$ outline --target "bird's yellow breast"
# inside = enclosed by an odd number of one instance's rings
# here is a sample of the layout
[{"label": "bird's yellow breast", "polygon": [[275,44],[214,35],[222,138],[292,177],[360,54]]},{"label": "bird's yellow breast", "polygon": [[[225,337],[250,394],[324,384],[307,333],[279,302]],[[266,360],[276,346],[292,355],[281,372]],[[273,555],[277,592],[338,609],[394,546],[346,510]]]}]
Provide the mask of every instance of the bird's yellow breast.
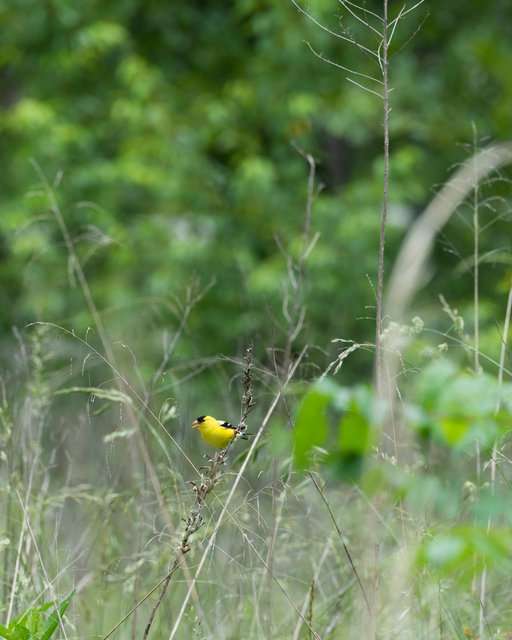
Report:
[{"label": "bird's yellow breast", "polygon": [[194,422],[193,427],[198,428],[203,439],[208,443],[218,448],[222,449],[226,447],[237,432],[237,430],[233,426],[226,422],[221,422],[210,416],[201,416]]}]

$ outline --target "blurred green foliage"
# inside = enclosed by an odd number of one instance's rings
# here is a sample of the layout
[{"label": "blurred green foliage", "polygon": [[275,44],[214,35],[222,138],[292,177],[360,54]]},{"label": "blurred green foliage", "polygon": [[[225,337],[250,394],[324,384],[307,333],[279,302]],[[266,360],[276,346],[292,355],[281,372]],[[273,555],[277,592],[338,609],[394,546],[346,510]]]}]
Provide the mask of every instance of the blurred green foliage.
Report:
[{"label": "blurred green foliage", "polygon": [[[475,579],[475,571],[494,569],[506,576],[510,568],[510,515],[507,505],[510,482],[507,464],[500,457],[508,449],[512,427],[511,383],[500,383],[496,377],[483,373],[477,375],[438,355],[414,374],[407,397],[401,409],[396,405],[391,416],[369,386],[342,387],[327,379],[309,388],[298,408],[293,435],[295,460],[298,467],[315,468],[332,480],[347,480],[359,486],[370,499],[379,494],[379,505],[385,497],[407,513],[406,519],[425,523],[415,536],[414,552],[417,569],[430,571],[440,579],[453,579],[454,571],[459,585],[469,586]],[[484,474],[480,456],[486,461],[485,468],[496,465],[490,475]]]},{"label": "blurred green foliage", "polygon": [[373,390],[368,385],[359,385],[351,387],[341,387],[332,380],[327,378],[307,390],[298,409],[293,433],[294,443],[295,461],[298,466],[304,468],[319,456],[324,465],[337,474],[354,478],[361,473],[364,463],[377,445],[385,413],[382,403],[378,401]]},{"label": "blurred green foliage", "polygon": [[432,362],[423,368],[418,378],[412,401],[406,412],[409,424],[425,440],[433,439],[447,446],[464,448],[478,442],[485,447],[490,447],[502,435],[512,429],[511,383],[500,384],[496,376],[486,374],[474,375],[467,371],[458,369],[456,364],[446,359],[440,359]]},{"label": "blurred green foliage", "polygon": [[[289,2],[239,0],[207,2],[119,0],[112,1],[8,0],[0,6],[0,282],[1,355],[6,373],[0,418],[0,459],[5,465],[6,503],[34,469],[48,510],[39,521],[46,540],[65,502],[63,536],[97,548],[82,564],[100,578],[85,585],[94,604],[85,606],[116,622],[139,594],[139,566],[165,572],[169,545],[156,545],[168,525],[159,522],[165,504],[178,521],[190,496],[182,491],[192,467],[166,435],[172,435],[200,465],[202,452],[184,425],[186,417],[221,409],[232,420],[240,394],[231,383],[240,378],[239,357],[251,338],[255,342],[257,413],[282,383],[280,365],[309,344],[296,377],[308,380],[343,363],[343,385],[329,377],[319,384],[297,383],[293,435],[276,412],[248,480],[257,498],[257,524],[248,498],[243,528],[250,522],[264,555],[270,530],[269,560],[290,560],[290,568],[276,566],[276,576],[291,575],[294,589],[311,584],[310,561],[327,557],[331,527],[308,511],[323,504],[288,470],[292,441],[297,468],[315,467],[333,479],[357,478],[361,493],[332,489],[330,499],[348,525],[359,558],[367,558],[373,532],[362,514],[377,493],[390,499],[382,505],[382,556],[414,548],[416,570],[431,570],[443,579],[469,580],[484,567],[510,570],[509,473],[503,464],[501,480],[490,488],[475,469],[475,440],[486,457],[495,442],[506,449],[510,425],[510,385],[463,369],[472,358],[470,321],[473,302],[473,208],[476,201],[481,216],[479,318],[482,365],[494,374],[502,337],[497,333],[511,280],[507,171],[479,187],[440,234],[415,310],[434,333],[406,330],[413,343],[403,350],[404,404],[394,417],[400,437],[380,438],[388,416],[368,383],[373,364],[374,306],[383,173],[381,99],[346,80],[347,73],[317,57],[379,79],[378,60],[317,26]],[[387,274],[405,231],[452,169],[489,138],[508,139],[512,103],[510,11],[509,2],[431,1],[420,6],[397,25],[390,54],[391,114],[390,196],[385,268]],[[147,478],[125,416],[131,405],[142,406],[146,391],[161,391],[157,422],[148,410],[140,438],[154,443],[155,478],[162,478],[162,504],[138,496]],[[334,0],[311,0],[306,9],[327,28],[353,37],[373,51],[379,44],[373,33],[345,14]],[[307,204],[308,165],[295,147],[316,157],[316,191],[308,240],[319,239],[300,272]],[[0,633],[7,637],[43,637],[55,622],[41,628],[44,607],[29,609]],[[230,564],[208,591],[212,609],[223,604],[225,586],[247,559],[232,541],[228,543]],[[100,331],[83,297],[90,292],[121,365],[105,374]],[[341,578],[337,556],[319,593],[327,594],[325,616],[331,619],[331,599],[343,594],[350,575]],[[58,222],[60,211],[90,289],[84,292]],[[63,326],[65,332],[38,328],[11,345],[10,331],[38,320]],[[252,606],[241,589],[239,609],[226,600],[226,619],[233,625]],[[97,507],[94,542],[79,538],[87,532],[84,502]],[[23,518],[5,509],[9,545]],[[336,358],[333,338],[357,341],[344,354]],[[441,360],[439,341],[461,350]],[[122,582],[126,602],[110,597]],[[368,11],[381,12],[381,1],[365,2]],[[12,544],[4,567],[12,567],[16,556]],[[284,510],[287,489],[299,495]],[[48,557],[62,570],[52,544]],[[121,376],[134,387],[114,388]],[[391,2],[392,19],[403,6]],[[90,395],[85,411],[76,401]],[[164,357],[159,377],[150,379]],[[27,575],[39,575],[29,561]],[[91,632],[108,625],[94,621]]]},{"label": "blurred green foliage", "polygon": [[455,526],[448,531],[434,536],[431,531],[419,551],[419,560],[443,575],[449,576],[452,571],[457,570],[460,581],[464,571],[466,580],[469,584],[474,577],[475,568],[481,571],[486,567],[497,567],[505,572],[510,570],[511,566],[508,550],[512,541],[510,530],[497,528],[492,531],[488,531],[486,526]]},{"label": "blurred green foliage", "polygon": [[[175,330],[184,314],[187,288],[213,286],[193,310],[177,352],[181,358],[236,352],[252,336],[261,343],[278,343],[288,328],[281,312],[287,257],[298,258],[305,211],[307,167],[292,142],[318,158],[317,180],[325,186],[314,204],[312,229],[321,235],[308,261],[306,285],[301,295],[309,316],[299,341],[327,348],[332,337],[366,339],[371,335],[374,297],[368,278],[375,281],[382,175],[382,106],[379,98],[345,81],[345,73],[317,58],[303,41],[324,57],[356,71],[379,77],[376,61],[318,27],[290,3],[245,0],[220,3],[114,1],[106,4],[93,0],[78,4],[28,0],[4,3],[0,11],[1,134],[0,219],[0,325],[5,329],[38,319],[57,322],[82,333],[92,323],[70,271],[67,252],[31,158],[51,184],[84,267],[91,291],[112,339],[137,344],[137,354],[153,368],[161,353],[160,329]],[[503,71],[512,52],[507,28],[508,4],[503,0],[484,6],[476,2],[426,3],[400,22],[394,37],[391,61],[391,204],[387,248],[390,261],[411,215],[427,203],[432,185],[443,181],[452,162],[463,159],[456,143],[471,141],[471,121],[482,136],[507,137],[512,85]],[[437,252],[436,265],[456,266],[470,253],[471,241],[460,222],[452,232],[458,253]],[[339,30],[339,7],[326,0],[314,0],[307,9],[330,30]],[[372,50],[376,45],[372,34],[344,15],[342,25]],[[481,274],[486,294],[500,296],[495,275]],[[462,299],[470,295],[471,283],[460,278],[455,287]],[[347,375],[360,375],[370,360],[347,367]],[[488,233],[493,246],[503,228],[496,223]],[[445,275],[435,285],[452,294]],[[381,10],[374,0],[367,8]]]}]

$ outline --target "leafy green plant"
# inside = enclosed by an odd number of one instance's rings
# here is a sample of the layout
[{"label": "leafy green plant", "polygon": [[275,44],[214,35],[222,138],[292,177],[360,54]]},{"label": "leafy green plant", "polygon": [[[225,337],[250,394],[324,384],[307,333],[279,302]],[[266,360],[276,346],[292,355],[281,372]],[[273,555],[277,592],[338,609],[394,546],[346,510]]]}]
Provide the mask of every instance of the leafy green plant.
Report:
[{"label": "leafy green plant", "polygon": [[320,455],[324,464],[341,474],[359,474],[365,457],[373,451],[378,444],[379,434],[385,414],[383,403],[379,401],[373,389],[368,385],[357,385],[353,387],[343,387],[338,385],[331,379],[327,378],[309,388],[298,408],[294,431],[294,452],[296,464],[302,468],[307,467],[314,457]]},{"label": "leafy green plant", "polygon": [[476,441],[485,446],[492,446],[497,437],[512,429],[512,385],[508,383],[500,383],[497,378],[486,373],[476,375],[460,367],[445,357],[427,364],[418,377],[411,401],[406,410],[407,423],[425,440],[431,439],[450,447],[463,447]]},{"label": "leafy green plant", "polygon": [[[74,589],[69,596],[57,607],[56,603],[52,602],[48,602],[38,607],[31,607],[10,622],[7,627],[0,625],[0,638],[7,640],[48,640],[53,634],[62,620],[63,616],[75,593]],[[54,610],[49,616],[43,615],[53,606]]]}]

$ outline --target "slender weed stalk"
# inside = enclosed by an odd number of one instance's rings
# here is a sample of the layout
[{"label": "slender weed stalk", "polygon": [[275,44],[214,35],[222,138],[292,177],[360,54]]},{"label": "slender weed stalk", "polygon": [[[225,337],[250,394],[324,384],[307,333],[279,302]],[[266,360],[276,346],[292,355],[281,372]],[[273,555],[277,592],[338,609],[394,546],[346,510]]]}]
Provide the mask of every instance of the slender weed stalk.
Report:
[{"label": "slender weed stalk", "polygon": [[378,397],[383,397],[382,372],[382,348],[381,344],[382,326],[382,302],[384,275],[384,255],[389,192],[389,117],[390,110],[389,101],[389,68],[388,55],[390,40],[388,33],[388,0],[383,0],[382,40],[379,48],[380,52],[379,63],[382,75],[383,122],[384,128],[384,156],[383,191],[380,234],[379,239],[379,253],[376,310],[376,360],[375,364],[376,378],[376,386]]},{"label": "slender weed stalk", "polygon": [[[320,187],[315,187],[316,162],[313,156],[294,145],[298,152],[307,160],[309,168],[307,187],[307,197],[302,236],[302,246],[298,260],[294,263],[292,258],[288,255],[288,278],[289,284],[286,288],[286,293],[283,300],[283,313],[288,323],[288,328],[284,353],[282,368],[286,376],[291,361],[293,346],[303,327],[306,313],[306,308],[303,302],[303,284],[305,264],[318,239],[319,235],[315,234],[311,240],[311,219],[314,202]],[[289,288],[293,294],[288,295]],[[274,367],[277,365],[274,358]]]},{"label": "slender weed stalk", "polygon": [[[472,157],[474,168],[473,203],[473,236],[474,240],[473,255],[474,305],[474,367],[476,375],[480,374],[479,353],[479,260],[480,262],[479,247],[480,223],[479,221],[480,195],[480,184],[478,180],[478,147],[477,132],[475,124],[473,122],[473,157]],[[477,454],[477,463],[479,466],[480,458],[480,453],[478,449]],[[477,476],[480,477],[480,469],[478,465],[477,470]]]},{"label": "slender weed stalk", "polygon": [[[479,375],[481,371],[479,359],[479,279],[480,267],[479,263],[480,259],[479,251],[480,229],[479,211],[480,205],[480,185],[477,179],[478,174],[477,131],[475,123],[472,123],[473,135],[473,154],[474,176],[473,197],[472,201],[473,207],[473,260],[474,310],[474,367],[475,375]],[[484,626],[485,602],[486,584],[486,567],[484,565],[480,578],[479,615],[479,637],[483,638]],[[482,472],[480,443],[477,439],[475,446],[476,468],[476,476],[480,486],[481,470]],[[488,527],[490,529],[490,518]]]},{"label": "slender weed stalk", "polygon": [[[480,216],[481,201],[480,194],[481,186],[478,180],[478,160],[479,160],[477,131],[475,123],[472,123],[473,136],[472,147],[472,159],[474,171],[474,181],[472,198],[473,220],[473,263],[474,297],[474,365],[475,375],[481,374],[480,356],[479,321],[480,317],[479,306],[479,279],[481,258],[480,253],[480,233],[481,229]],[[480,577],[479,600],[479,620],[478,624],[479,638],[483,638],[486,630],[486,603],[487,581],[487,565],[484,564]],[[503,371],[511,309],[511,296],[509,291],[507,305],[498,372],[498,382],[501,387],[503,379]],[[495,490],[497,445],[495,440],[490,458],[491,480],[491,488],[493,495]],[[475,446],[476,468],[476,476],[480,487],[481,482],[482,467],[480,443],[477,439]],[[487,533],[491,531],[492,518],[489,516],[487,524]],[[499,403],[495,412],[499,411]]]}]

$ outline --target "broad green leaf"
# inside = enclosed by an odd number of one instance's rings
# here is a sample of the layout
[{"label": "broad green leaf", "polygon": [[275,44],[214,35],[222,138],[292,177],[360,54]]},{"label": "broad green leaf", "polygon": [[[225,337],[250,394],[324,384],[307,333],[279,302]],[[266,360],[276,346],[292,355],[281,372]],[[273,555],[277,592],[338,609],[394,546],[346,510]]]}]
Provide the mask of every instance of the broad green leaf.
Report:
[{"label": "broad green leaf", "polygon": [[29,640],[32,634],[30,632],[26,627],[21,624],[12,622],[9,626],[10,626],[8,640]]},{"label": "broad green leaf", "polygon": [[453,564],[461,560],[467,548],[465,541],[460,536],[448,534],[430,541],[426,546],[424,558],[426,562],[437,568],[444,568]]},{"label": "broad green leaf", "polygon": [[308,464],[310,451],[311,452],[313,447],[322,445],[326,439],[328,430],[324,411],[330,400],[330,396],[316,389],[312,389],[306,396],[300,408],[296,422],[294,431],[295,457],[296,462],[299,467],[304,467]]},{"label": "broad green leaf", "polygon": [[415,399],[418,404],[426,409],[431,409],[438,405],[441,393],[453,378],[456,373],[457,368],[455,364],[450,361],[444,359],[434,361],[430,363],[422,370],[418,380],[414,394]]},{"label": "broad green leaf", "polygon": [[7,640],[12,640],[12,636],[9,630],[5,627],[1,625],[0,626],[0,638]]},{"label": "broad green leaf", "polygon": [[510,413],[510,385],[500,385],[495,377],[485,373],[475,375],[459,369],[451,361],[442,360],[431,363],[420,373],[417,385],[413,395],[413,404],[409,405],[404,413],[409,423],[422,435],[427,437],[431,436],[449,447],[462,447],[477,441],[486,446],[491,445],[501,432],[510,430],[512,423],[512,417]]},{"label": "broad green leaf", "polygon": [[59,614],[56,610],[51,614],[46,622],[43,627],[42,631],[36,637],[37,640],[48,640],[51,636],[58,625],[60,620],[63,616],[76,590],[73,590],[69,596],[60,604],[59,609]]},{"label": "broad green leaf", "polygon": [[447,444],[452,445],[452,446],[458,444],[468,431],[470,425],[466,419],[453,417],[446,417],[438,421],[439,428]]},{"label": "broad green leaf", "polygon": [[439,396],[438,406],[441,411],[457,415],[478,416],[493,414],[496,410],[501,392],[498,379],[487,374],[475,375],[460,372],[442,386]]},{"label": "broad green leaf", "polygon": [[385,413],[385,407],[377,400],[374,390],[364,384],[352,390],[350,403],[339,422],[338,433],[338,445],[342,456],[360,456],[369,452],[375,443],[377,428],[381,423]]},{"label": "broad green leaf", "polygon": [[368,451],[371,446],[371,427],[366,417],[362,415],[356,403],[352,402],[347,414],[343,416],[339,424],[338,439],[339,447],[342,455],[362,455]]},{"label": "broad green leaf", "polygon": [[456,568],[457,570],[470,569],[474,571],[475,567],[491,566],[495,565],[509,572],[511,567],[509,555],[512,536],[509,529],[495,529],[488,532],[486,525],[480,526],[457,526],[446,532],[425,541],[420,548],[420,560],[441,572],[451,572]]}]

